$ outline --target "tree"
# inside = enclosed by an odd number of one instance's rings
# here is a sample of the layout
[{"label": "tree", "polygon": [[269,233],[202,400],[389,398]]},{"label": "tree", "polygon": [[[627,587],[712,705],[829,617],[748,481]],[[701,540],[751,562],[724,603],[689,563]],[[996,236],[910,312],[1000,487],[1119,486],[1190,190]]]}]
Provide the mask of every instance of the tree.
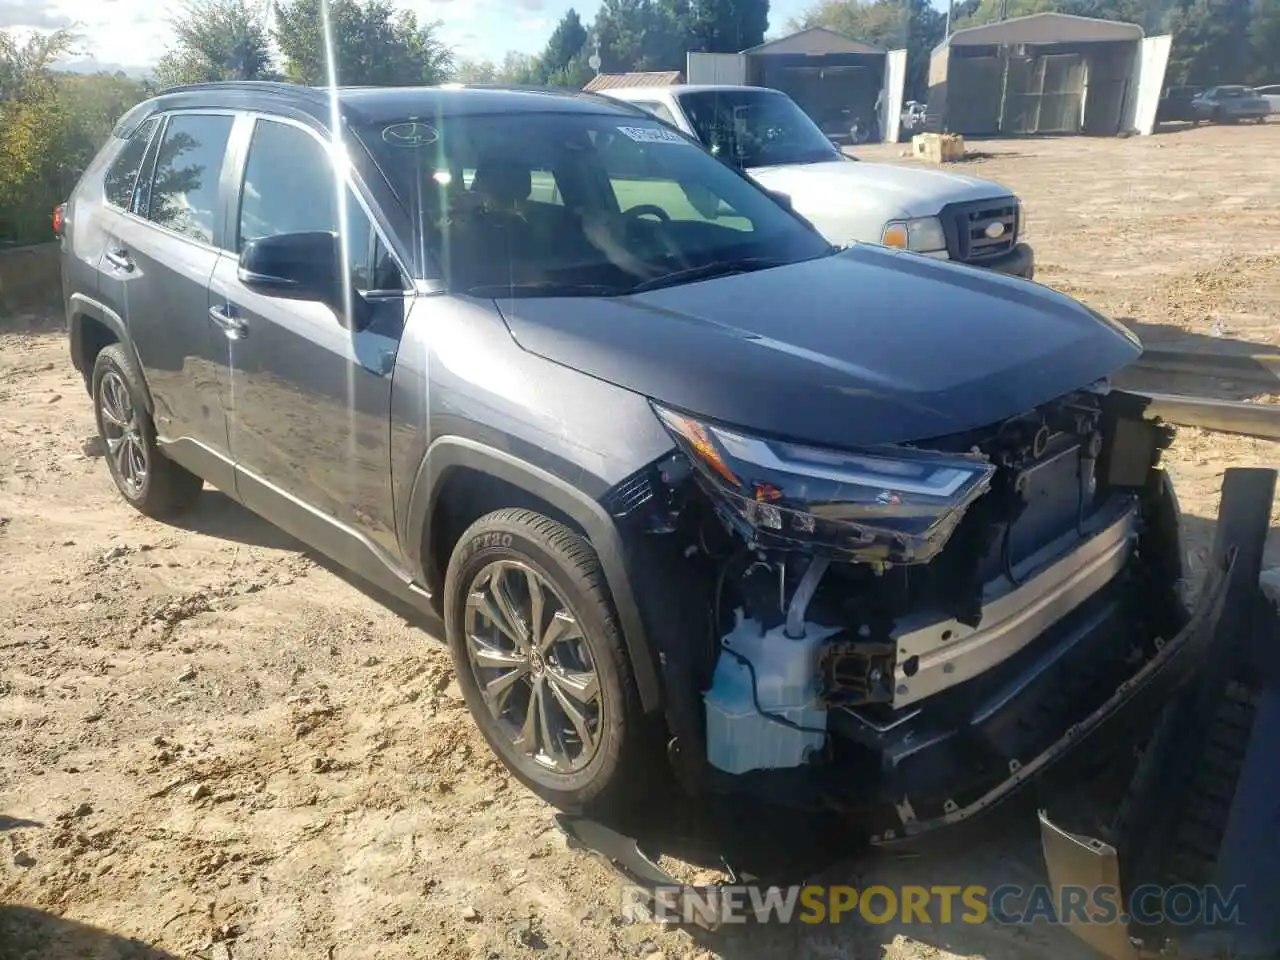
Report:
[{"label": "tree", "polygon": [[1249,33],[1252,17],[1250,0],[1193,0],[1171,13],[1169,24],[1173,40],[1168,71],[1169,83],[1203,86],[1241,80],[1250,60],[1250,42]]},{"label": "tree", "polygon": [[690,49],[689,8],[685,0],[603,0],[595,22],[595,34],[599,40],[603,72],[617,72],[683,69],[685,50]]},{"label": "tree", "polygon": [[1280,75],[1280,0],[1256,0],[1249,36],[1252,66],[1249,76],[1250,81],[1257,84],[1275,83]]},{"label": "tree", "polygon": [[[340,85],[429,85],[446,81],[453,72],[453,51],[438,38],[440,22],[420,23],[413,11],[397,11],[389,0],[333,0],[327,4],[333,45],[335,78]],[[283,56],[287,76],[294,81],[311,85],[327,84],[329,77],[322,14],[325,0],[294,0],[277,5],[273,34]]]},{"label": "tree", "polygon": [[904,94],[907,99],[923,100],[927,97],[929,60],[933,47],[944,38],[946,14],[926,0],[824,0],[802,17],[801,26],[822,26],[854,39],[893,49],[907,49],[907,71]]},{"label": "tree", "polygon": [[458,82],[472,84],[489,84],[497,82],[498,74],[498,69],[491,60],[483,60],[461,59],[456,62],[453,74],[453,79]]},{"label": "tree", "polygon": [[267,10],[250,0],[189,0],[183,11],[170,20],[176,42],[162,57],[154,71],[161,86],[224,80],[246,80],[267,79],[274,75],[267,23]]},{"label": "tree", "polygon": [[549,79],[554,73],[566,71],[570,64],[582,51],[588,40],[588,33],[575,9],[571,7],[566,12],[554,30],[540,58],[541,64]]},{"label": "tree", "polygon": [[695,47],[706,52],[733,53],[761,44],[768,28],[769,0],[693,0],[690,7],[690,33]]},{"label": "tree", "polygon": [[500,65],[498,65],[496,78],[497,82],[509,84],[536,84],[541,83],[541,65],[536,57],[515,51],[508,51]]}]

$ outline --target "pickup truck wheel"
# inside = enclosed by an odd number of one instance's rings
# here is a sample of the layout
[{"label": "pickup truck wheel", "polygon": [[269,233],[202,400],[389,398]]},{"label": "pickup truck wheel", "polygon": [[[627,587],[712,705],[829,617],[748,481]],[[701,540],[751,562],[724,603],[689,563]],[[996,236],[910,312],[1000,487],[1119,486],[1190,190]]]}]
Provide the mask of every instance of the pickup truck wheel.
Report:
[{"label": "pickup truck wheel", "polygon": [[644,720],[621,635],[596,554],[587,541],[562,524],[526,509],[506,509],[482,517],[462,535],[450,559],[444,590],[446,635],[465,702],[490,747],[521,782],[554,806],[564,809],[613,808],[635,796]]},{"label": "pickup truck wheel", "polygon": [[98,432],[104,444],[106,461],[117,488],[128,503],[144,514],[160,519],[176,514],[190,506],[202,490],[203,480],[166,457],[157,445],[154,424],[142,400],[141,377],[127,351],[120,344],[110,344],[98,353],[92,370],[91,389]]}]

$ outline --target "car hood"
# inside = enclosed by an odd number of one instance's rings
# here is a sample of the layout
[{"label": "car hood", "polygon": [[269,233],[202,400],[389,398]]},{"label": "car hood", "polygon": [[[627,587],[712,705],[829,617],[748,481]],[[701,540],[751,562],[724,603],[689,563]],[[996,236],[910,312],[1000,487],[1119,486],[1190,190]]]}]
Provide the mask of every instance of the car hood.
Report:
[{"label": "car hood", "polygon": [[1014,196],[1011,191],[996,183],[945,171],[914,168],[909,166],[844,160],[752,168],[745,171],[762,186],[788,194],[797,210],[813,220],[804,207],[838,216],[842,207],[850,205],[863,210],[879,209],[885,220],[936,215],[945,204]]},{"label": "car hood", "polygon": [[503,299],[497,303],[516,341],[527,351],[691,413],[765,434],[837,446],[856,446],[927,439],[994,423],[1109,375],[1142,352],[1137,340],[1123,328],[1069,298],[1032,283],[885,248],[861,245],[822,259],[621,297]]}]

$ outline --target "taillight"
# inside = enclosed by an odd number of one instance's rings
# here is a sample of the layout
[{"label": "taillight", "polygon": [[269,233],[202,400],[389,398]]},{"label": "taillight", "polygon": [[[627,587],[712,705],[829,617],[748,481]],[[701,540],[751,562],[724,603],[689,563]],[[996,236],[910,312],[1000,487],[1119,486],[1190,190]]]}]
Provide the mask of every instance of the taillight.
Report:
[{"label": "taillight", "polygon": [[52,219],[52,224],[54,232],[57,236],[62,236],[65,224],[65,204],[60,204],[54,208]]}]

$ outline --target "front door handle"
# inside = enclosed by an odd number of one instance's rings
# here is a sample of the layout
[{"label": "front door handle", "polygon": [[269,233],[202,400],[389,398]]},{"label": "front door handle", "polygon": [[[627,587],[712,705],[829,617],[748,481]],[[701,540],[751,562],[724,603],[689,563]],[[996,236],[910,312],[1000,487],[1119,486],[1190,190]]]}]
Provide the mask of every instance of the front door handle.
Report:
[{"label": "front door handle", "polygon": [[127,251],[121,248],[109,249],[105,251],[104,256],[107,261],[114,267],[125,272],[133,272],[135,268],[135,264],[128,255]]},{"label": "front door handle", "polygon": [[209,308],[209,316],[223,331],[230,340],[242,340],[248,335],[248,325],[244,320],[235,316],[230,306],[215,305]]}]

